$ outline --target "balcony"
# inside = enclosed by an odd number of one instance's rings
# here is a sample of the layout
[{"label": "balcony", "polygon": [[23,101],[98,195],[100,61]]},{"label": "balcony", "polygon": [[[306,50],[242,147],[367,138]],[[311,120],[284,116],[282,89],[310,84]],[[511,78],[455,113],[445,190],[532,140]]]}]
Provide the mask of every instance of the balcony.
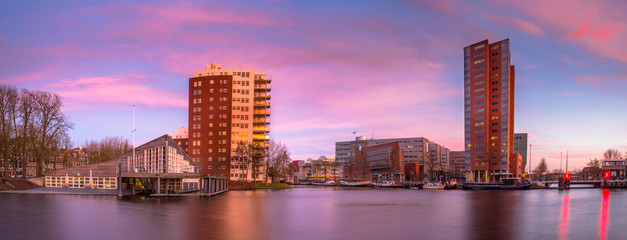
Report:
[{"label": "balcony", "polygon": [[270,108],[270,106],[271,106],[269,102],[263,101],[255,101],[254,106],[254,107],[259,108]]},{"label": "balcony", "polygon": [[270,116],[270,111],[265,109],[263,110],[254,110],[253,113],[255,116]]},{"label": "balcony", "polygon": [[268,136],[264,134],[265,135],[257,134],[253,134],[253,141],[265,141],[269,140],[269,136]]},{"label": "balcony", "polygon": [[265,91],[270,92],[271,90],[271,85],[269,84],[255,84],[254,87],[255,91],[258,92],[263,92]]},{"label": "balcony", "polygon": [[272,78],[268,76],[263,77],[259,76],[256,76],[254,80],[256,81],[254,82],[265,83],[271,83],[272,79]]},{"label": "balcony", "polygon": [[265,92],[256,92],[254,95],[255,100],[270,100],[271,98],[270,94]]},{"label": "balcony", "polygon": [[270,131],[271,130],[267,127],[253,127],[253,133],[269,133]]}]

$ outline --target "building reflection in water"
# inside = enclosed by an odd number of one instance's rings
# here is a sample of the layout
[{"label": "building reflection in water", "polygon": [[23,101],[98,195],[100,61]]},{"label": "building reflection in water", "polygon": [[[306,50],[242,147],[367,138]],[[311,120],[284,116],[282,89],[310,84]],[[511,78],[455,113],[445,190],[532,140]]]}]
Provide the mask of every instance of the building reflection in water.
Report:
[{"label": "building reflection in water", "polygon": [[517,214],[518,203],[519,199],[515,192],[489,191],[476,191],[471,193],[470,197],[469,206],[470,211],[468,217],[468,221],[471,227],[468,228],[470,239],[510,239],[514,238],[514,232],[517,227],[514,223],[518,223],[519,214]]},{"label": "building reflection in water", "polygon": [[599,239],[603,240],[607,239],[607,229],[609,221],[609,199],[610,191],[607,189],[603,189],[600,215],[599,228]]},{"label": "building reflection in water", "polygon": [[561,215],[560,232],[560,239],[567,239],[568,230],[569,212],[569,208],[570,196],[568,191],[562,198],[562,211]]}]

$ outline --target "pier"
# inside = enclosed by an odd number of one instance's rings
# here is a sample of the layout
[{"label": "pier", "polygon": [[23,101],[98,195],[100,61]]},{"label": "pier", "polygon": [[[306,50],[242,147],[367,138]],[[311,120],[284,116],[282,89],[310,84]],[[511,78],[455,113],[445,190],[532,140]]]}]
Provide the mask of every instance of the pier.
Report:
[{"label": "pier", "polygon": [[153,197],[169,197],[186,196],[209,197],[228,191],[228,186],[229,178],[210,176],[199,176],[199,174],[189,173],[157,173],[135,172],[123,172],[120,177],[121,187],[119,191],[130,188],[133,194],[146,194]]}]

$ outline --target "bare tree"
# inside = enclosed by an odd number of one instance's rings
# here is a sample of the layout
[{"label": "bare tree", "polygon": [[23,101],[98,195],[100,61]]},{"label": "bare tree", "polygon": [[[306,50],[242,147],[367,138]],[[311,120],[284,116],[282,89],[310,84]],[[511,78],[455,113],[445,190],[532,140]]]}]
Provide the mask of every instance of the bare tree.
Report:
[{"label": "bare tree", "polygon": [[37,176],[42,176],[44,171],[43,167],[47,165],[49,160],[53,157],[53,147],[56,139],[58,139],[64,135],[68,130],[73,128],[73,123],[70,122],[60,109],[63,105],[61,96],[57,94],[53,94],[43,91],[37,91],[33,93],[37,119],[36,124],[38,128],[34,132],[36,136],[32,136],[34,140],[34,158],[36,165],[36,172]]},{"label": "bare tree", "polygon": [[604,159],[622,159],[622,153],[617,149],[609,149],[605,151],[603,155]]},{"label": "bare tree", "polygon": [[88,164],[92,164],[104,162],[118,157],[127,152],[132,150],[132,145],[129,140],[122,137],[106,137],[100,140],[91,140],[85,142],[84,146],[88,153],[88,157],[87,160]]},{"label": "bare tree", "polygon": [[252,162],[253,154],[253,148],[252,144],[243,142],[244,141],[239,141],[237,145],[235,152],[239,160],[238,162],[240,166],[239,166],[241,170],[243,170],[245,178],[241,180],[246,181],[248,180],[248,175],[250,168],[249,164],[253,163]]},{"label": "bare tree", "polygon": [[270,140],[269,143],[267,163],[267,170],[268,174],[271,178],[272,182],[274,182],[276,178],[286,177],[284,176],[287,174],[289,161],[290,161],[290,153],[286,145],[280,142],[274,140]]},{"label": "bare tree", "polygon": [[0,131],[1,129],[0,138],[0,148],[2,160],[2,165],[4,168],[3,176],[7,177],[10,175],[9,172],[10,165],[9,154],[13,146],[12,142],[12,138],[15,138],[11,131],[11,130],[15,128],[14,123],[15,115],[17,110],[18,98],[18,90],[13,87],[2,85],[0,88]]},{"label": "bare tree", "polygon": [[[541,158],[541,160],[539,164],[538,164],[536,168],[536,173],[537,171],[538,175],[544,175],[548,168],[545,158]],[[539,176],[538,177],[539,179]]]}]

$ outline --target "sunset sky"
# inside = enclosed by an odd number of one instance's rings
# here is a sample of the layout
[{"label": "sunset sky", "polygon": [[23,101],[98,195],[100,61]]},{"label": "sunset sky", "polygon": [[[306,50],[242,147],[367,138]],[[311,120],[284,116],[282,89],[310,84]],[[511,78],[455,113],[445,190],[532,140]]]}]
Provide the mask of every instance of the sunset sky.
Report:
[{"label": "sunset sky", "polygon": [[112,136],[131,137],[132,104],[136,104],[137,144],[142,143],[187,125],[188,77],[214,61],[226,68],[250,68],[272,75],[271,137],[288,145],[294,159],[316,158],[321,155],[334,155],[335,142],[351,140],[358,135],[379,138],[408,137],[424,137],[455,150],[463,149],[463,47],[485,39],[491,42],[510,38],[512,64],[516,66],[515,132],[528,132],[532,146],[531,159],[533,166],[542,156],[547,159],[550,169],[559,168],[560,153],[569,150],[570,168],[583,168],[589,158],[599,158],[607,148],[627,149],[627,1],[385,1],[150,1],[4,1],[0,5],[0,82],[22,88],[55,92],[64,97],[64,110],[76,127],[69,133],[77,145],[89,140]]}]

